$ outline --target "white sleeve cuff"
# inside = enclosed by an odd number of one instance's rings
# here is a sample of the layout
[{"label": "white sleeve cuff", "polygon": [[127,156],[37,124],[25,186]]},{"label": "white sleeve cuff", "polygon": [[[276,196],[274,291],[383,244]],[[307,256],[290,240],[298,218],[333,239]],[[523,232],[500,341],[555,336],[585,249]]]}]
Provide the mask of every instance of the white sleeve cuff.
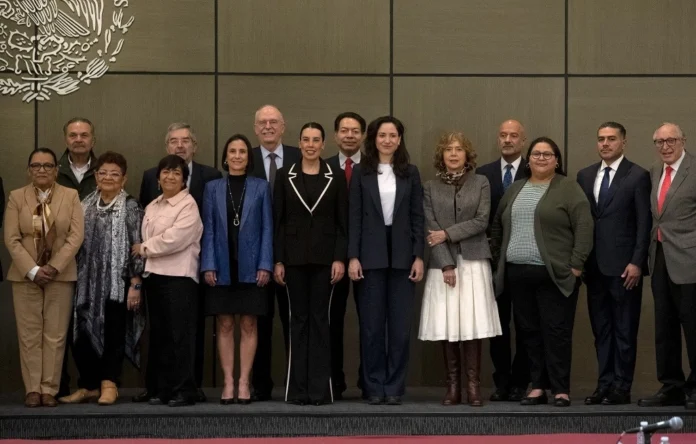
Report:
[{"label": "white sleeve cuff", "polygon": [[36,275],[40,268],[39,266],[35,266],[28,272],[26,276],[29,280],[34,281]]}]

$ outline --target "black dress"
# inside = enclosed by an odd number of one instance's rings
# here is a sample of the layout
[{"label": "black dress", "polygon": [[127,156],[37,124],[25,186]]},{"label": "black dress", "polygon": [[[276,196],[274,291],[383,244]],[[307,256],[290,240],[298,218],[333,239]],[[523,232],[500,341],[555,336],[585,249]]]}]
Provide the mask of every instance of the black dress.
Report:
[{"label": "black dress", "polygon": [[268,301],[256,283],[247,283],[239,282],[238,263],[239,225],[235,226],[234,222],[237,217],[241,222],[246,175],[236,176],[230,175],[227,182],[228,188],[226,203],[228,232],[230,273],[231,285],[219,285],[207,288],[205,300],[205,311],[207,315],[228,314],[257,315],[267,315]]}]

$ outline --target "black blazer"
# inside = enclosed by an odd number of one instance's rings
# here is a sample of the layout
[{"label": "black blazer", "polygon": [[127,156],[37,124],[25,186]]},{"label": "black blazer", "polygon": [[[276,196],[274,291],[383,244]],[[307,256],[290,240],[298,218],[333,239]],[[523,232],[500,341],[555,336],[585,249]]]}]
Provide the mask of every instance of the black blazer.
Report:
[{"label": "black blazer", "polygon": [[[212,180],[222,178],[221,172],[214,168],[194,162],[192,163],[191,182],[189,192],[195,200],[198,206],[199,211],[202,215],[203,196],[206,183]],[[144,208],[162,193],[158,186],[157,177],[157,167],[144,171],[139,198],[140,204]]]},{"label": "black blazer", "polygon": [[[1,176],[0,179],[0,228],[2,228],[3,221],[4,219],[5,203],[5,199],[3,183]],[[3,280],[3,274],[2,265],[0,261],[0,282],[4,281]]]},{"label": "black blazer", "polygon": [[[338,153],[335,155],[326,159],[327,164],[329,164],[334,171],[338,171],[340,170],[344,175],[344,179],[345,177],[345,170],[341,168],[340,162]],[[355,167],[359,164],[353,164],[353,169],[355,169]],[[348,187],[351,184],[347,184]],[[352,177],[351,175],[351,181],[352,179],[353,175]],[[364,157],[364,152],[363,155]]]},{"label": "black blazer", "polygon": [[[387,246],[387,236],[378,185],[377,173],[365,174],[360,164],[354,166],[349,195],[349,236],[348,259],[358,258],[363,269],[390,268]],[[392,227],[392,269],[410,269],[416,257],[424,258],[424,223],[423,190],[418,169],[415,165],[409,165],[407,178],[396,177],[396,194]]]},{"label": "black blazer", "polygon": [[[291,165],[301,161],[302,157],[299,148],[283,144],[283,152],[282,167],[288,167]],[[262,179],[269,180],[266,173],[262,156],[261,148],[258,146],[252,149],[254,161],[254,169],[251,175]]]},{"label": "black blazer", "polygon": [[648,171],[624,158],[620,164],[611,183],[608,196],[599,207],[594,195],[594,185],[601,162],[596,163],[579,171],[577,175],[577,180],[589,200],[594,221],[594,247],[587,261],[586,267],[589,274],[594,271],[607,276],[620,276],[629,263],[642,267],[643,273],[647,275],[648,270],[647,261],[652,221],[650,209],[650,199],[651,183]]},{"label": "black blazer", "polygon": [[335,261],[345,261],[347,253],[347,187],[340,169],[337,173],[322,159],[319,173],[323,186],[322,191],[317,201],[313,203],[308,201],[307,194],[301,175],[302,168],[301,162],[279,169],[275,181],[273,198],[274,212],[274,262],[282,262],[287,266],[295,266],[311,264],[330,265]]},{"label": "black blazer", "polygon": [[[504,194],[502,179],[501,162],[499,157],[498,159],[490,163],[484,165],[476,169],[476,174],[484,175],[489,181],[491,193],[491,205],[488,225],[490,229],[499,204]],[[526,160],[523,156],[519,166],[512,181],[516,181],[528,177],[529,173]]]}]

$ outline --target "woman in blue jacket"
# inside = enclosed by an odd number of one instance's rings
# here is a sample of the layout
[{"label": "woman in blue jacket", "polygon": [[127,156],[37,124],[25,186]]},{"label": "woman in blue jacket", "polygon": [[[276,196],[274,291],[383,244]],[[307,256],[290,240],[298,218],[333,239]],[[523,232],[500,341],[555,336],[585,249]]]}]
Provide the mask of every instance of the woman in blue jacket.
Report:
[{"label": "woman in blue jacket", "polygon": [[272,206],[269,186],[267,181],[246,175],[254,168],[250,142],[244,135],[234,134],[224,145],[222,159],[223,168],[230,173],[227,177],[206,183],[203,207],[203,221],[204,227],[201,256],[201,270],[209,287],[205,299],[205,310],[207,315],[217,315],[217,346],[224,377],[224,384],[220,404],[227,405],[235,402],[234,365],[234,336],[235,316],[239,314],[239,322],[241,330],[240,357],[240,374],[238,384],[237,399],[240,404],[249,404],[251,398],[249,378],[257,346],[257,316],[267,314],[268,302],[261,290],[269,281],[273,265],[273,243]]}]

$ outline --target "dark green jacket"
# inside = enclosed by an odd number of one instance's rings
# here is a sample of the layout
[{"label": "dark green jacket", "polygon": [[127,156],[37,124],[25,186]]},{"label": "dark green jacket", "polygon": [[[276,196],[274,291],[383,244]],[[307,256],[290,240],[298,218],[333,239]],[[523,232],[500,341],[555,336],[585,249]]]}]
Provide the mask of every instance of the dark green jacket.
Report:
[{"label": "dark green jacket", "polygon": [[90,164],[90,169],[85,174],[82,181],[78,182],[70,166],[70,162],[68,156],[70,152],[66,149],[58,163],[58,174],[57,181],[60,185],[77,190],[79,195],[80,200],[82,200],[91,193],[96,190],[96,179],[95,174],[97,159],[93,151],[90,152],[91,163]]},{"label": "dark green jacket", "polygon": [[[582,270],[585,262],[593,247],[593,231],[594,225],[589,202],[585,194],[577,182],[562,175],[556,175],[540,200],[535,210],[534,231],[538,248],[549,274],[561,292],[569,297],[576,287],[577,279],[571,272],[571,268]],[[510,238],[512,205],[523,186],[527,183],[528,179],[514,181],[501,200],[491,228],[491,245],[494,265],[498,264],[495,275],[495,287],[497,296],[504,292],[506,253]]]}]

